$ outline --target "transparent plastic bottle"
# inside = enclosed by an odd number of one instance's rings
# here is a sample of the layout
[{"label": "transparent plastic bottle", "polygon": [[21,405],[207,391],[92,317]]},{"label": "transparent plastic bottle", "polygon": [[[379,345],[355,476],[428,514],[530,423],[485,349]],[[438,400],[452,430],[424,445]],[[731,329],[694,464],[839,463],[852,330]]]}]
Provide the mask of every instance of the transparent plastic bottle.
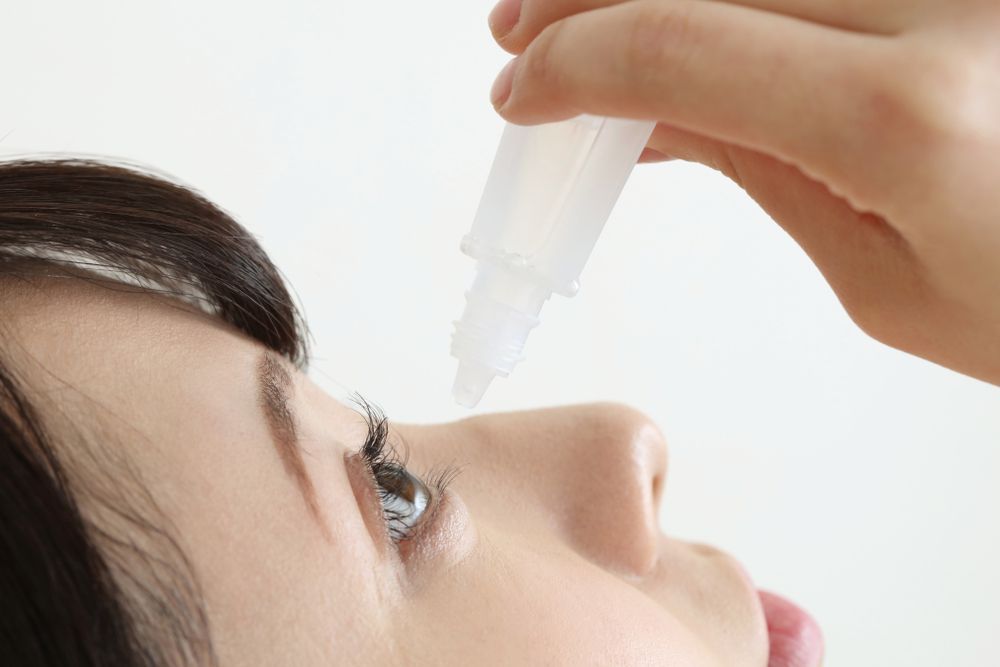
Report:
[{"label": "transparent plastic bottle", "polygon": [[461,250],[476,261],[476,276],[466,296],[466,305],[461,319],[456,322],[450,352],[460,361],[452,393],[457,403],[470,408],[478,404],[494,377],[506,377],[521,359],[528,334],[538,324],[541,308],[554,292],[571,298],[579,289],[579,276],[626,182],[654,128],[653,122],[581,116],[562,122],[533,126],[506,126],[472,228],[462,241]]}]

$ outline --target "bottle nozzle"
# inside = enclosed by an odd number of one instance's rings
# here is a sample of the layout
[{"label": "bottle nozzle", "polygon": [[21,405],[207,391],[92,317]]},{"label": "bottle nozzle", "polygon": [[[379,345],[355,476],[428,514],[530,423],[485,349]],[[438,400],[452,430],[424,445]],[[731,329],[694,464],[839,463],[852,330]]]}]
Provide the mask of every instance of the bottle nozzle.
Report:
[{"label": "bottle nozzle", "polygon": [[473,408],[479,403],[495,376],[494,372],[484,365],[472,362],[460,362],[452,390],[452,396],[458,404],[469,409]]},{"label": "bottle nozzle", "polygon": [[504,132],[472,228],[462,243],[462,251],[476,261],[476,277],[466,296],[466,306],[452,336],[451,352],[460,363],[452,394],[457,403],[470,408],[477,405],[494,377],[506,377],[521,360],[528,333],[536,326],[542,305],[555,293],[569,297],[577,291],[578,278],[624,185],[656,123],[652,122],[582,116],[567,121],[528,127],[508,125]]},{"label": "bottle nozzle", "polygon": [[495,376],[507,377],[521,359],[525,342],[531,329],[538,324],[537,315],[551,292],[538,286],[504,266],[491,262],[478,262],[477,276],[466,296],[466,307],[460,320],[456,321],[452,339],[451,352],[460,362],[452,392],[455,400],[464,407],[471,408],[477,405]]}]

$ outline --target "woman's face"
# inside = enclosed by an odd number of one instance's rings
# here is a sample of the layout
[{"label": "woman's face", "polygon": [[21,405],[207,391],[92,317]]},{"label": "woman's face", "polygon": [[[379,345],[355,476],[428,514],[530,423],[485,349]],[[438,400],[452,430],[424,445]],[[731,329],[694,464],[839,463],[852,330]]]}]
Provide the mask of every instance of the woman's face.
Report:
[{"label": "woman's face", "polygon": [[[402,476],[381,499],[360,450],[367,431],[357,412],[327,395],[305,376],[222,322],[165,298],[113,290],[72,279],[41,279],[17,290],[9,309],[22,365],[39,359],[47,371],[29,373],[35,388],[84,414],[74,425],[122,451],[170,524],[201,585],[215,650],[222,664],[642,664],[764,666],[768,658],[767,630],[758,596],[738,564],[715,549],[669,539],[658,532],[657,508],[667,472],[667,448],[658,430],[641,414],[613,404],[474,417],[450,425],[392,426],[389,439],[408,448],[407,470],[418,476],[456,464],[462,470],[442,494],[427,481],[430,499],[422,513],[403,496],[419,485]],[[382,500],[414,515],[386,526]]]}]

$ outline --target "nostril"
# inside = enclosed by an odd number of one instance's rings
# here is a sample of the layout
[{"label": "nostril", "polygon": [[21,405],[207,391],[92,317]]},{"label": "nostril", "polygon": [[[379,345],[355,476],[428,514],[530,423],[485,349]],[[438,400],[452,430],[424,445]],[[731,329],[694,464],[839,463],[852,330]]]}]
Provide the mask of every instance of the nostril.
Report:
[{"label": "nostril", "polygon": [[658,517],[661,504],[665,476],[661,473],[658,473],[653,476],[651,486],[653,511],[654,517]]},{"label": "nostril", "polygon": [[650,499],[654,516],[658,516],[666,480],[668,457],[666,442],[660,430],[652,422],[646,421],[640,431],[640,435],[637,439],[641,452],[640,456],[642,461],[643,469],[651,495]]}]

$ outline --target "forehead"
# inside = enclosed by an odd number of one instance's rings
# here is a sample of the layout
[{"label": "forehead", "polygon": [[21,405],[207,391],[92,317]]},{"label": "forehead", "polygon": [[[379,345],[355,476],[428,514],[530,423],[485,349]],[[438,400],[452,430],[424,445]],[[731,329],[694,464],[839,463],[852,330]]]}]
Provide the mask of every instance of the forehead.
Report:
[{"label": "forehead", "polygon": [[[214,427],[233,428],[224,419],[235,416],[234,406],[245,400],[253,407],[253,362],[260,346],[223,322],[177,300],[129,286],[98,279],[88,280],[72,276],[52,275],[3,280],[0,284],[0,305],[4,313],[0,344],[5,362],[12,365],[58,437],[64,427],[104,441],[112,438],[141,463],[160,454],[179,459],[189,448],[178,446]],[[207,448],[200,455],[212,454]]]},{"label": "forehead", "polygon": [[[0,278],[0,306],[4,311],[4,336],[13,344],[8,352],[17,361],[26,362],[29,357],[49,368],[53,373],[64,372],[71,377],[111,370],[110,357],[125,360],[153,359],[164,353],[179,352],[182,345],[192,355],[196,355],[200,349],[223,340],[233,341],[244,337],[223,322],[179,300],[135,287],[96,277],[92,278],[55,274]],[[201,340],[205,345],[191,346],[193,340]]]},{"label": "forehead", "polygon": [[169,434],[183,435],[183,425],[176,422],[178,410],[189,410],[189,416],[210,415],[212,399],[230,385],[252,387],[251,377],[239,378],[234,374],[249,367],[258,346],[224,323],[182,302],[130,286],[103,281],[60,276],[31,277],[3,290],[1,298],[5,316],[1,344],[5,358],[19,370],[24,383],[36,393],[37,402],[50,416],[69,419],[73,428],[106,434],[125,435],[123,443],[142,441],[142,454],[172,439]]}]

